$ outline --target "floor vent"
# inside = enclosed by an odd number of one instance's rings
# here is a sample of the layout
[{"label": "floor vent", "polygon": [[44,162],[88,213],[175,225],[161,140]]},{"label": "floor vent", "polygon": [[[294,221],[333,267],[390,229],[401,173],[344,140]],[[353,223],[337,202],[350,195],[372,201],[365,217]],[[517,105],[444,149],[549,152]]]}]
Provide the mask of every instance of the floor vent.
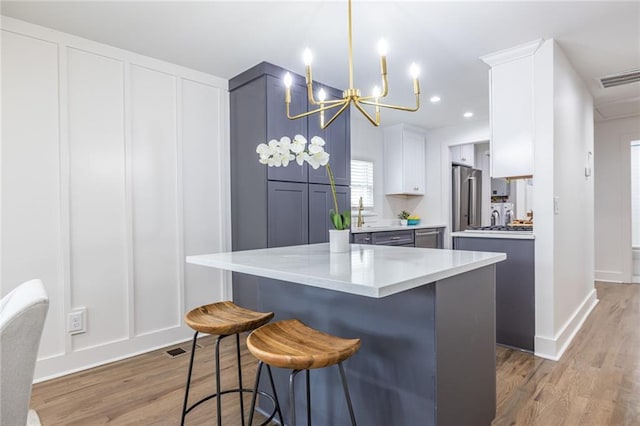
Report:
[{"label": "floor vent", "polygon": [[179,347],[169,350],[168,350],[165,352],[169,357],[174,358],[182,355],[187,353],[188,352]]},{"label": "floor vent", "polygon": [[599,78],[599,80],[603,88],[607,88],[617,86],[640,82],[640,68],[634,69],[611,75]]}]

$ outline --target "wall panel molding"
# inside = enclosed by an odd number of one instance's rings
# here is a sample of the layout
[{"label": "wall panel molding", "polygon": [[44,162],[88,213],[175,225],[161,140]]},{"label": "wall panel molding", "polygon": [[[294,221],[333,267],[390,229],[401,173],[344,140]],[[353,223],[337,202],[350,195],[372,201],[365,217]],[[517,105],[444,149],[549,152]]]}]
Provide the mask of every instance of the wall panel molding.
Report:
[{"label": "wall panel molding", "polygon": [[[190,338],[191,330],[182,324],[182,316],[188,307],[230,298],[230,274],[184,264],[184,254],[230,250],[229,217],[229,105],[227,80],[60,32],[2,16],[3,119],[1,224],[2,240],[0,289],[3,295],[27,278],[43,278],[52,301],[36,368],[36,382],[152,350]],[[71,336],[66,331],[67,312],[80,305],[87,308],[87,333]],[[12,208],[17,200],[47,200],[33,215]],[[20,111],[12,106],[19,105],[30,113],[44,111],[37,124],[13,119]],[[28,242],[48,241],[32,253],[25,241],[22,229],[32,230]],[[12,93],[24,100],[24,105],[13,102]],[[36,82],[46,80],[46,91]],[[43,163],[33,170],[33,161]]]}]

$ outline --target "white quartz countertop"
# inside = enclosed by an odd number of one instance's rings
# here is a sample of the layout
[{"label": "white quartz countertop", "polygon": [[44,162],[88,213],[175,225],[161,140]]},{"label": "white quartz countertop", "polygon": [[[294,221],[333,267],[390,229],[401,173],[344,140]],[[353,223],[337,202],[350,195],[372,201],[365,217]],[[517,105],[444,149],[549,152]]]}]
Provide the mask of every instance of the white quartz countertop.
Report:
[{"label": "white quartz countertop", "polygon": [[459,232],[455,232],[451,233],[451,237],[479,238],[483,238],[516,239],[527,239],[531,240],[535,239],[535,235],[531,232],[521,231],[492,231],[470,230]]},{"label": "white quartz countertop", "polygon": [[189,263],[238,272],[358,295],[379,298],[387,296],[426,284],[497,263],[506,259],[506,253],[497,253],[383,246],[351,244],[349,253],[329,253],[329,243],[316,244],[189,256],[185,259]]},{"label": "white quartz countertop", "polygon": [[379,232],[387,231],[408,230],[416,229],[433,228],[443,228],[447,225],[439,224],[423,224],[421,223],[417,225],[408,225],[404,226],[400,225],[366,225],[358,229],[356,226],[352,226],[351,233]]}]

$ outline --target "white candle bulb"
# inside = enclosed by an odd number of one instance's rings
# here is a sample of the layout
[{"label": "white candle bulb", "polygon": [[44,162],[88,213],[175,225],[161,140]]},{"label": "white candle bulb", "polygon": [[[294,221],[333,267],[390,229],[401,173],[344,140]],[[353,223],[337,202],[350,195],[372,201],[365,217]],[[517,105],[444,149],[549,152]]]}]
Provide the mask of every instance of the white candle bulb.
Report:
[{"label": "white candle bulb", "polygon": [[381,94],[381,89],[377,85],[373,87],[372,94],[375,99],[379,98]]},{"label": "white candle bulb", "polygon": [[290,88],[292,84],[292,78],[291,74],[287,72],[283,78],[285,86],[288,88]]},{"label": "white candle bulb", "polygon": [[409,71],[413,79],[417,79],[417,78],[419,74],[419,68],[415,62],[411,64]]},{"label": "white candle bulb", "polygon": [[313,56],[311,50],[308,48],[306,48],[303,53],[303,61],[305,65],[306,66],[310,66],[312,62]]},{"label": "white candle bulb", "polygon": [[388,44],[385,39],[380,39],[378,43],[378,52],[380,56],[386,56],[388,52]]},{"label": "white candle bulb", "polygon": [[324,102],[326,99],[326,93],[324,89],[322,87],[318,92],[318,98],[320,102]]}]

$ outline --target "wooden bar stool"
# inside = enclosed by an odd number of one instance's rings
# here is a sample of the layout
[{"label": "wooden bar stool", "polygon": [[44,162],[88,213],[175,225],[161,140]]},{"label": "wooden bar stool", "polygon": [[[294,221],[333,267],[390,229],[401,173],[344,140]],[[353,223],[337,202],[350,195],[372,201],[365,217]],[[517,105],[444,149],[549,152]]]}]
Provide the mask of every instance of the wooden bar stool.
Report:
[{"label": "wooden bar stool", "polygon": [[[253,330],[269,322],[274,316],[273,312],[264,313],[254,311],[240,307],[229,301],[224,301],[198,307],[188,312],[185,316],[185,321],[188,326],[195,330],[192,347],[181,420],[181,425],[184,425],[186,414],[202,403],[213,398],[217,398],[217,425],[222,426],[221,405],[221,396],[228,393],[238,393],[240,398],[240,405],[242,425],[244,426],[244,415],[243,392],[253,392],[253,389],[243,389],[242,377],[239,333]],[[215,352],[216,392],[202,399],[187,407],[197,338],[200,332],[219,336],[216,339]],[[222,339],[231,335],[236,335],[236,351],[238,367],[238,388],[221,391],[220,368],[220,343]],[[262,424],[266,426],[278,411],[282,423],[282,418],[270,369],[268,369],[273,395],[263,392],[259,393],[270,399],[274,405],[274,410],[270,417]]]},{"label": "wooden bar stool", "polygon": [[295,403],[294,380],[296,375],[304,369],[306,377],[307,426],[311,425],[310,393],[309,370],[331,366],[337,364],[339,368],[343,388],[351,420],[351,424],[355,426],[356,423],[342,362],[352,356],[361,346],[361,339],[344,339],[324,333],[309,327],[294,318],[265,325],[253,331],[247,338],[247,346],[250,352],[260,361],[257,370],[251,407],[249,424],[251,424],[255,408],[255,401],[259,383],[261,369],[263,364],[292,370],[289,379],[289,387],[291,426],[295,426]]}]

